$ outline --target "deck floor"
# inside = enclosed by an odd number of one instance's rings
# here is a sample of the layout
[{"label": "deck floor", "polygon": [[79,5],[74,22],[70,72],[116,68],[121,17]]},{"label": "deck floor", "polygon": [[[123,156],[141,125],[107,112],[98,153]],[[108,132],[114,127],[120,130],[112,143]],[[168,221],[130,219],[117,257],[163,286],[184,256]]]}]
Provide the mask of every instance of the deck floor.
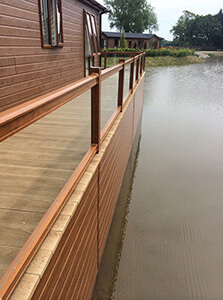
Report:
[{"label": "deck floor", "polygon": [[[82,95],[74,99],[60,108],[11,137],[1,143],[0,148],[0,279],[9,266],[56,197],[90,147],[90,117],[91,113],[90,106],[90,90]],[[118,78],[116,74],[102,83],[102,128],[114,111],[117,101],[117,96]]]}]

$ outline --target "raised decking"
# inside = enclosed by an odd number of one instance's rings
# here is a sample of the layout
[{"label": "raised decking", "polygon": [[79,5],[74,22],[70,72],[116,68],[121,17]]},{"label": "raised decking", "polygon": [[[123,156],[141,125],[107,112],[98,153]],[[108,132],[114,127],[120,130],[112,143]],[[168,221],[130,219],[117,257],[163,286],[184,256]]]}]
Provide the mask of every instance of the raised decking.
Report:
[{"label": "raised decking", "polygon": [[90,116],[89,95],[82,95],[50,114],[1,143],[0,150],[0,222],[1,226],[0,239],[0,278],[28,238],[69,178],[89,148],[90,144]]},{"label": "raised decking", "polygon": [[[35,233],[34,238],[30,240],[30,236],[55,202],[55,199],[70,179],[75,169],[79,164],[91,146],[92,136],[91,94],[88,90],[39,120],[3,141],[0,148],[0,200],[0,213],[1,219],[0,248],[1,252],[0,263],[0,276],[10,267],[1,281],[0,292],[4,289],[13,274],[17,270],[35,238],[39,235],[43,225]],[[101,85],[101,126],[102,130],[101,141],[108,134],[112,124],[119,114],[121,105],[117,111],[117,102],[120,106],[120,81],[123,87],[126,103],[130,100],[129,106],[117,138],[117,142],[112,144],[113,154],[108,149],[103,162],[100,166],[100,182],[99,180],[99,169],[93,172],[89,181],[90,187],[85,200],[81,200],[78,212],[73,221],[75,226],[69,229],[76,232],[73,236],[77,236],[76,243],[81,246],[84,237],[80,233],[78,228],[85,225],[81,224],[84,215],[89,213],[93,223],[87,221],[87,232],[93,232],[92,243],[90,236],[88,248],[93,242],[96,252],[92,255],[96,261],[96,268],[102,254],[120,185],[140,112],[142,95],[138,93],[139,106],[137,106],[135,97],[131,102],[129,88],[136,79],[135,90],[139,81],[139,74],[143,74],[139,67],[139,58],[136,62],[135,76],[130,76],[130,69],[126,68],[125,80],[120,80],[120,73],[123,69],[123,64],[118,67],[118,72],[113,69],[104,71],[104,79]],[[104,191],[101,195],[102,201],[100,207],[102,211],[100,222],[97,218],[98,194],[96,187],[100,185]],[[3,300],[8,298],[18,281],[16,275],[12,286],[6,288],[6,297],[3,293]],[[115,181],[112,180],[109,186],[108,173],[111,166],[115,166],[113,174]],[[43,292],[39,297],[37,290],[36,299],[46,299],[44,292],[45,280],[41,284]],[[97,243],[97,228],[101,229],[101,241]],[[30,254],[31,258],[42,243],[41,239],[38,245]],[[91,198],[95,193],[95,200],[93,204],[88,203]],[[65,228],[65,224],[59,228],[57,224],[57,232]],[[89,288],[88,283],[84,281],[85,290]],[[25,266],[18,276],[23,274],[27,266]],[[68,262],[75,257],[68,255]],[[86,210],[86,206],[92,207],[92,211]],[[95,273],[95,269],[91,281],[91,289]],[[36,274],[39,279],[45,274]],[[109,209],[109,220],[105,214]],[[62,239],[66,243],[66,233]],[[83,267],[82,271],[86,274],[86,267]],[[125,128],[129,128],[129,133],[125,132]],[[66,221],[72,217],[68,214]],[[113,153],[121,153],[116,157]],[[79,186],[79,191],[84,192]],[[56,257],[61,254],[56,253]]]},{"label": "raised decking", "polygon": [[[0,239],[0,278],[15,257],[50,206],[72,174],[90,147],[91,137],[91,122],[90,91],[88,91],[26,128],[1,143],[0,150],[0,222],[1,226]],[[117,100],[114,93],[117,89],[118,77],[116,73],[109,80],[104,82],[102,94],[102,106],[103,111],[102,118],[102,128],[113,114]]]}]

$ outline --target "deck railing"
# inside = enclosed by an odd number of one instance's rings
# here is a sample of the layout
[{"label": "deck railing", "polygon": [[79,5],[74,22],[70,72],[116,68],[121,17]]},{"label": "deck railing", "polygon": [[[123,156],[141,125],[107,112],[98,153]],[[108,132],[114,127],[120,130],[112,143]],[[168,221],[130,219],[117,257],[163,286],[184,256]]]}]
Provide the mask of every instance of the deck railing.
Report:
[{"label": "deck railing", "polygon": [[[108,68],[102,69],[98,67],[91,67],[89,76],[79,81],[59,89],[54,92],[42,96],[4,112],[0,113],[0,141],[3,141],[19,131],[50,113],[76,97],[91,89],[91,146],[65,185],[48,210],[27,241],[3,276],[0,282],[0,299],[8,299],[46,236],[71,195],[83,174],[96,153],[100,152],[100,145],[119,114],[122,112],[123,107],[137,85],[145,70],[145,53],[140,53],[128,60],[120,59],[118,65]],[[101,90],[102,82],[118,72],[118,78],[117,105],[115,110],[103,129],[101,131]],[[130,72],[127,83],[125,80],[125,71],[129,65]],[[124,88],[126,84],[129,88]],[[126,92],[124,96],[124,89]]]},{"label": "deck railing", "polygon": [[109,57],[111,57],[115,58],[117,56],[121,57],[125,56],[123,57],[129,56],[134,57],[142,53],[143,52],[129,51],[126,52],[122,51],[124,52],[116,51],[111,51],[105,50],[101,52],[101,58],[105,59],[104,60],[102,65],[105,70],[108,66],[108,65],[107,61]]}]

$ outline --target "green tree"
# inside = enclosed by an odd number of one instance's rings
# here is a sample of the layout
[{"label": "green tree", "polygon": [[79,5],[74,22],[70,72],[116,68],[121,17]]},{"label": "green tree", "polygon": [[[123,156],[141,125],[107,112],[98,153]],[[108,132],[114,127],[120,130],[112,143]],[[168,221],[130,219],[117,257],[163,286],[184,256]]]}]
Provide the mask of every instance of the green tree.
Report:
[{"label": "green tree", "polygon": [[110,24],[111,28],[116,27],[120,31],[141,33],[146,30],[152,31],[153,30],[158,30],[157,18],[153,7],[149,4],[148,4],[146,0],[104,0],[105,4],[110,11],[109,16]]},{"label": "green tree", "polygon": [[211,49],[222,48],[223,36],[223,15],[221,9],[217,15],[213,15],[209,14],[204,16],[196,15],[190,12],[186,11],[182,12],[185,13],[179,18],[177,24],[170,30],[173,34],[174,38],[173,42],[179,46],[187,46],[196,47],[204,49]]},{"label": "green tree", "polygon": [[220,22],[221,26],[221,31],[220,38],[217,40],[216,41],[215,45],[217,49],[223,49],[223,12],[221,8],[219,12],[216,16],[215,16],[218,21]]},{"label": "green tree", "polygon": [[123,32],[120,38],[120,48],[124,48],[123,49],[127,48],[127,43],[125,39],[125,33]]},{"label": "green tree", "polygon": [[202,16],[197,16],[195,20],[193,22],[193,34],[192,38],[190,42],[191,46],[200,46],[211,49],[215,47],[217,42],[221,35],[221,25],[219,21],[218,21],[216,17],[209,14],[210,15]]},{"label": "green tree", "polygon": [[174,43],[181,46],[189,46],[191,39],[193,35],[193,20],[195,20],[196,16],[195,14],[188,11],[183,11],[183,15],[179,18],[177,24],[169,31],[174,34],[173,35],[174,39]]}]

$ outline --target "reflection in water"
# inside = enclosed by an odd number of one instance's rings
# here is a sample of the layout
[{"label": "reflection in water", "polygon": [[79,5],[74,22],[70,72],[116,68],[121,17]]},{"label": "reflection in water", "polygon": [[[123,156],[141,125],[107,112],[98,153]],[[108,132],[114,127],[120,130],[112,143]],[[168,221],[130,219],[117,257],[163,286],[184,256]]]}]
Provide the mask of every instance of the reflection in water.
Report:
[{"label": "reflection in water", "polygon": [[118,272],[119,264],[122,252],[123,242],[128,221],[129,206],[131,199],[132,187],[134,179],[134,173],[137,165],[137,161],[140,149],[141,129],[141,125],[140,123],[137,133],[133,147],[130,155],[123,182],[113,219],[110,230],[109,234],[109,238],[106,244],[97,279],[92,300],[98,300],[111,299],[114,290]]},{"label": "reflection in water", "polygon": [[[150,299],[183,300],[193,299],[202,300],[223,300],[223,200],[223,83],[223,59],[210,59],[206,64],[177,67],[155,68],[147,70],[144,98],[144,109],[142,123],[142,134],[139,157],[129,205],[128,222],[126,229],[118,271],[116,284],[111,298],[105,296],[100,299],[131,300],[146,300]],[[102,286],[101,290],[105,290],[107,286]],[[107,269],[105,263],[102,268]]]}]

